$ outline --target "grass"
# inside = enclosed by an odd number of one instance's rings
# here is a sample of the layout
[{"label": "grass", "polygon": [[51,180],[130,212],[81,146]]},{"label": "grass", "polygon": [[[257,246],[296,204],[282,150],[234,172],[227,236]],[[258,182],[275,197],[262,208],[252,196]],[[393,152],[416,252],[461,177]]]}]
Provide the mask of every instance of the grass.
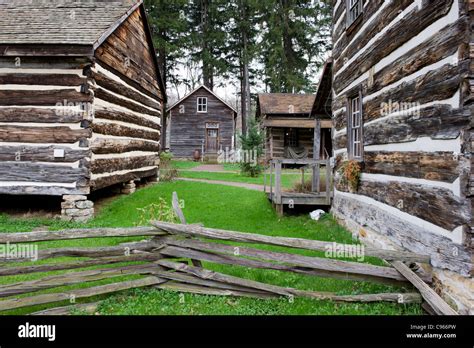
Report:
[{"label": "grass", "polygon": [[192,169],[201,165],[203,164],[201,162],[187,161],[181,161],[173,160],[172,163],[177,169],[182,170],[187,170]]},{"label": "grass", "polygon": [[[98,216],[87,225],[67,224],[59,221],[38,219],[28,220],[10,218],[4,215],[0,217],[0,231],[7,232],[31,230],[38,227],[46,227],[53,229],[100,226],[109,227],[132,226],[140,221],[140,214],[137,209],[157,202],[160,196],[169,202],[173,191],[178,192],[180,199],[184,200],[184,213],[189,223],[202,223],[208,227],[218,228],[278,236],[287,236],[347,243],[353,243],[351,235],[332,218],[328,216],[317,222],[311,220],[306,216],[290,216],[279,219],[264,194],[260,192],[225,186],[188,182],[170,182],[157,185],[139,190],[133,195],[120,197],[103,208]],[[384,303],[362,304],[338,304],[328,301],[320,301],[308,299],[295,299],[293,303],[287,299],[259,300],[185,294],[184,298],[175,292],[152,290],[131,290],[106,298],[97,311],[102,314],[249,314],[393,314],[421,314],[420,305],[405,305]],[[234,266],[224,266],[205,262],[205,267],[212,270],[267,283],[317,291],[329,291],[341,294],[351,294],[405,291],[399,288],[364,282],[356,282],[306,276],[269,270],[257,270]],[[101,246],[118,244],[125,241],[138,240],[134,238],[100,238],[87,240],[39,243],[41,248],[72,246]],[[36,279],[45,274],[29,274],[10,277],[1,277],[0,283],[8,283]],[[64,287],[60,290],[73,289],[93,285],[104,284],[118,279],[103,281]],[[49,307],[44,305],[33,308],[11,311],[7,314],[23,314]],[[319,252],[294,251],[302,254],[323,256]],[[285,248],[268,246],[264,249],[280,251]],[[366,262],[381,264],[380,260],[369,258]],[[60,262],[67,260],[65,257],[54,260]],[[56,289],[42,291],[38,293],[57,291]],[[58,274],[62,272],[50,272],[50,274]]]}]

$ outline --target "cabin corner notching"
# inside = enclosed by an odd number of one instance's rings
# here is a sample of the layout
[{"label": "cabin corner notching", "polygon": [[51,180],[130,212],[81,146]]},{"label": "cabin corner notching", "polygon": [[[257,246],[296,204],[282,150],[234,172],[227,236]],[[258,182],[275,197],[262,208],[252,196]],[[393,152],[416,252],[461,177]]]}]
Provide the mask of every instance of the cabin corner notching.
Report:
[{"label": "cabin corner notching", "polygon": [[[0,194],[15,195],[51,195],[64,197],[63,210],[70,220],[86,221],[93,209],[87,195],[96,190],[125,182],[131,187],[135,180],[157,176],[160,145],[161,121],[166,96],[160,76],[142,1],[104,2],[71,2],[59,8],[51,2],[28,3],[12,1],[0,4],[3,19],[11,30],[0,34]],[[46,20],[50,25],[47,33],[41,26]],[[88,24],[88,31],[83,31],[84,23]]]},{"label": "cabin corner notching", "polygon": [[[473,248],[472,176],[472,94],[468,77],[472,75],[471,52],[472,1],[445,0],[423,1],[350,1],[334,0],[333,53],[333,119],[335,128],[333,141],[336,159],[336,184],[333,207],[334,214],[347,224],[356,235],[367,242],[382,245],[388,248],[404,248],[414,252],[430,254],[435,277],[444,298],[462,313],[474,313]],[[339,180],[338,169],[346,160],[356,160],[362,165],[362,175],[357,192],[350,192]]]}]

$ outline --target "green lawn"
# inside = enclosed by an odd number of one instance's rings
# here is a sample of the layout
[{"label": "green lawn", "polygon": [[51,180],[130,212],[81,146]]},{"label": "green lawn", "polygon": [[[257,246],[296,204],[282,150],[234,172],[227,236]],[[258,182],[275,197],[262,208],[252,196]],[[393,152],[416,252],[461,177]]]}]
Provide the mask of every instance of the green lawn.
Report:
[{"label": "green lawn", "polygon": [[173,160],[172,163],[173,166],[180,170],[188,170],[199,166],[203,164],[201,162],[187,161],[181,161]]},{"label": "green lawn", "polygon": [[[12,219],[5,216],[0,216],[0,232],[25,231],[42,226],[52,229],[61,229],[66,227],[119,226],[132,226],[140,221],[140,215],[137,209],[156,202],[161,196],[169,202],[173,191],[178,192],[180,199],[184,200],[185,206],[183,210],[189,223],[203,223],[206,227],[211,227],[278,236],[286,236],[352,243],[351,235],[329,216],[318,222],[312,221],[306,216],[278,217],[263,193],[233,187],[187,182],[160,183],[154,186],[139,190],[133,195],[120,197],[104,207],[93,221],[86,225],[67,224],[52,220],[24,220]],[[255,299],[227,298],[187,294],[182,297],[177,293],[165,291],[141,289],[128,291],[106,298],[98,310],[101,314],[289,314],[422,314],[421,307],[417,305],[405,305],[384,303],[362,304],[337,304],[332,302],[297,298],[292,302],[286,299],[259,300]],[[259,270],[205,263],[206,268],[225,273],[267,283],[317,291],[329,291],[341,294],[352,294],[403,291],[403,289],[371,283],[347,281],[306,276],[269,270]],[[79,245],[84,246],[114,245],[125,241],[138,240],[135,238],[103,238],[77,241],[63,241],[40,243],[42,248]],[[45,275],[34,274],[0,278],[1,284],[35,279]],[[56,306],[50,305],[7,312],[9,314],[21,314]],[[108,283],[115,279],[64,287],[60,289],[70,289]],[[316,252],[294,251],[302,254],[323,256]],[[281,251],[285,248],[267,246],[269,250]],[[381,265],[381,260],[369,259],[365,261]],[[60,262],[68,259],[61,258],[54,260]],[[120,279],[134,279],[129,276]],[[57,274],[62,272],[52,272],[49,274]],[[49,290],[38,293],[53,292]]]}]

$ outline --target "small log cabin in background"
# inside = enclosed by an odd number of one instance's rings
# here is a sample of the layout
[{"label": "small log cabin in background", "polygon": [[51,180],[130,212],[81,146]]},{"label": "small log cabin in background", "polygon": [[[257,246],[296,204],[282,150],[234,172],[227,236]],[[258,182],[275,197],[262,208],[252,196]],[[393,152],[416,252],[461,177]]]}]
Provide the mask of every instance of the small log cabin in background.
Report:
[{"label": "small log cabin in background", "polygon": [[472,51],[473,0],[436,0],[430,1],[334,0],[333,51],[333,118],[335,126],[334,142],[337,169],[347,160],[359,161],[363,170],[358,192],[352,192],[339,181],[341,174],[337,174],[333,211],[358,237],[366,242],[396,249],[404,248],[412,251],[431,255],[435,283],[445,299],[462,313],[474,314],[473,245],[473,209],[474,185],[472,113],[473,109],[472,84],[473,69]]},{"label": "small log cabin in background", "polygon": [[235,148],[237,112],[232,106],[219,97],[212,91],[204,86],[200,86],[190,93],[169,107],[168,110],[170,121],[170,151],[176,158],[191,159],[198,153],[200,157],[208,161],[213,162],[217,160],[219,151],[233,150]]},{"label": "small log cabin in background", "polygon": [[304,159],[308,158],[323,159],[332,156],[331,83],[331,73],[332,63],[330,59],[324,67],[316,95],[308,94],[285,94],[281,93],[263,94],[258,95],[256,117],[265,132],[265,156],[267,161],[275,158],[298,159]]},{"label": "small log cabin in background", "polygon": [[12,1],[0,3],[2,18],[0,40],[0,194],[63,196],[62,212],[67,220],[84,221],[93,215],[93,203],[87,200],[87,195],[94,191],[126,182],[125,193],[134,191],[134,181],[144,178],[156,178],[158,169],[157,155],[160,150],[161,120],[166,97],[159,71],[142,0],[136,1],[42,1],[34,2]]}]

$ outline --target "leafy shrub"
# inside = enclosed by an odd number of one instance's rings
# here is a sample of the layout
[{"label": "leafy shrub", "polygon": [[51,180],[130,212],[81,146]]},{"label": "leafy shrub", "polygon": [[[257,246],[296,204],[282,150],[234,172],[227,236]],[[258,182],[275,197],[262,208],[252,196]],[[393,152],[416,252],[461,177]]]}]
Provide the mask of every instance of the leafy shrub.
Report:
[{"label": "leafy shrub", "polygon": [[178,218],[176,214],[172,208],[164,199],[160,197],[158,203],[153,203],[143,208],[137,208],[139,215],[137,226],[141,226],[149,224],[150,221],[161,221],[165,222],[174,223],[178,222]]},{"label": "leafy shrub", "polygon": [[250,152],[254,151],[256,154],[256,159],[257,163],[251,163],[244,161],[240,163],[240,167],[242,175],[253,177],[259,176],[262,172],[264,168],[259,162],[260,159],[263,153],[264,134],[260,132],[259,125],[255,119],[250,119],[249,126],[246,135],[240,135],[240,139],[242,146],[242,151]]},{"label": "leafy shrub", "polygon": [[162,152],[160,155],[160,181],[162,181],[166,182],[171,181],[179,176],[179,174],[178,169],[174,166],[172,162],[173,156],[171,153],[167,152]]}]

